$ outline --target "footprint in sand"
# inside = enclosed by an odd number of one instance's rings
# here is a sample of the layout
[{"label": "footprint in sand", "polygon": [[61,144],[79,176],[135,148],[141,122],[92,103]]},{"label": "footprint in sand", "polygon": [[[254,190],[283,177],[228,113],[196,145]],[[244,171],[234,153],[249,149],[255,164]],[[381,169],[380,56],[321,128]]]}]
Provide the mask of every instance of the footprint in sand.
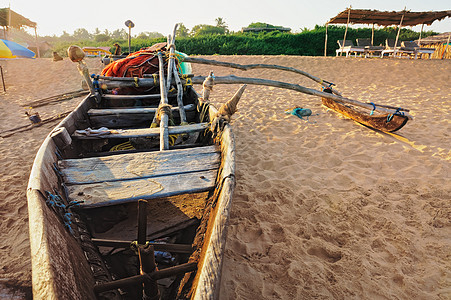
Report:
[{"label": "footprint in sand", "polygon": [[322,259],[331,263],[334,263],[338,261],[342,258],[342,256],[341,252],[337,251],[338,252],[333,251],[320,247],[312,247],[306,251],[308,254],[316,256]]}]

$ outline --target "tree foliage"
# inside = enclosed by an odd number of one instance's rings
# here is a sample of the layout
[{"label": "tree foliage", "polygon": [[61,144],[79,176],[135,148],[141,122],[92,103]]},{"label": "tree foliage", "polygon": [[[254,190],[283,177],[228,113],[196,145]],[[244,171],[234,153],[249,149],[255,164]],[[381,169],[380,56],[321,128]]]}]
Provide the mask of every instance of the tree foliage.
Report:
[{"label": "tree foliage", "polygon": [[209,35],[222,35],[226,34],[226,28],[222,27],[215,26],[203,24],[201,24],[193,27],[191,31],[191,36],[195,37]]},{"label": "tree foliage", "polygon": [[[313,30],[304,29],[299,33],[281,32],[277,31],[253,33],[229,33],[227,25],[222,18],[216,18],[216,26],[203,24],[194,26],[191,31],[182,24],[178,26],[176,46],[178,50],[191,55],[197,54],[202,55],[293,55],[320,56],[324,55],[324,48],[326,27],[317,25]],[[110,46],[110,52],[114,50],[113,44],[117,43],[124,49],[128,48],[127,33],[126,29],[116,30],[111,32],[107,30],[101,31],[97,28],[92,34],[81,28],[74,31],[72,35],[64,31],[60,37],[45,37],[40,39],[54,42],[54,51],[64,55],[68,46],[75,43],[80,46]],[[141,32],[131,39],[131,51],[136,51],[142,48],[151,46],[155,43],[167,41],[165,37],[157,32]],[[337,40],[343,39],[345,26],[328,26],[327,55],[335,55],[335,51],[338,47]],[[385,45],[385,39],[396,39],[397,30],[392,27],[374,30],[374,45]],[[358,38],[371,38],[372,28],[348,28],[347,39],[354,41]],[[419,33],[403,27],[399,37],[401,41],[418,39]],[[266,23],[256,22],[249,25],[251,27],[271,26],[273,29],[278,27]],[[434,32],[423,32],[423,37],[435,34]]]}]

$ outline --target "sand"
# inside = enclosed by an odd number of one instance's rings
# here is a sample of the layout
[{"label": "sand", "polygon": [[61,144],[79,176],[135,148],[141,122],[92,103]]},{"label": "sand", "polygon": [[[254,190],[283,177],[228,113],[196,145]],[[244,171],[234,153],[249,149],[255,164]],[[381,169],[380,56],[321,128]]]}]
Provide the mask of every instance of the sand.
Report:
[{"label": "sand", "polygon": [[[451,60],[373,59],[334,57],[256,56],[214,56],[208,57],[242,64],[257,63],[277,64],[298,68],[336,84],[338,90],[348,97],[356,100],[406,107],[415,118],[395,135],[385,134],[368,129],[323,107],[319,98],[277,88],[249,86],[243,96],[233,121],[236,139],[237,179],[226,246],[220,299],[451,299],[451,183],[450,179],[451,141]],[[54,126],[56,122],[0,140],[1,189],[0,200],[0,298],[30,298],[31,274],[27,216],[26,187],[34,156],[43,139]],[[7,93],[0,92],[0,131],[29,123],[24,108],[31,101],[80,89],[81,80],[74,64],[68,61],[54,62],[50,59],[0,61],[4,69]],[[242,71],[209,66],[193,65],[194,73],[205,76],[212,68],[217,76],[231,74],[285,81],[319,89],[317,84],[299,75],[285,72],[264,70]],[[81,98],[35,109],[45,118],[74,108]],[[221,104],[232,96],[239,85],[215,86],[211,96],[214,103]],[[314,115],[308,122],[283,112],[297,105],[311,109]],[[101,67],[99,59],[87,59],[91,71],[98,73]]]}]

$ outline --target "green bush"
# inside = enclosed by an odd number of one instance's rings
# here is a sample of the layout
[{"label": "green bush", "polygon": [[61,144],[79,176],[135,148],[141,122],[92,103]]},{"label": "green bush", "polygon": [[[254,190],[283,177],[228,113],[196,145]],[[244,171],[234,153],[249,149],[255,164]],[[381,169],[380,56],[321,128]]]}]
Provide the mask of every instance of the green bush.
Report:
[{"label": "green bush", "polygon": [[[177,50],[190,55],[287,55],[320,56],[324,55],[324,48],[326,28],[318,25],[312,30],[304,30],[300,33],[295,34],[291,33],[275,31],[267,33],[244,33],[200,35],[201,36],[178,38],[176,42]],[[121,47],[123,52],[128,52],[128,40],[117,40],[100,41],[86,40],[75,42],[62,42],[57,45],[55,51],[61,54],[65,54],[67,47],[73,44],[83,47],[86,46],[109,46],[112,52],[114,49],[113,44],[118,43]],[[345,26],[328,26],[327,55],[335,55],[335,51],[338,47],[337,40],[343,39],[345,30]],[[374,45],[385,44],[385,39],[396,39],[397,30],[393,28],[375,29],[374,36]],[[371,28],[348,28],[346,39],[355,41],[358,38],[371,38],[372,32]],[[131,44],[131,52],[137,51],[142,48],[150,46],[156,43],[166,41],[166,38],[157,38],[153,39],[132,39]],[[413,40],[418,39],[420,33],[407,29],[402,29],[400,35],[399,40]],[[424,32],[423,37],[435,34],[434,32]]]}]

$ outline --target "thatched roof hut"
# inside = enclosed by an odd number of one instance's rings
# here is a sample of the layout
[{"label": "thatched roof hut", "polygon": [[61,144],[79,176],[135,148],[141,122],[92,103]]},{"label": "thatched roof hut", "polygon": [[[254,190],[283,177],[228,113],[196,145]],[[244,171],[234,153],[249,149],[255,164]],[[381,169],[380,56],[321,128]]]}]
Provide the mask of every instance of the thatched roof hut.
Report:
[{"label": "thatched roof hut", "polygon": [[447,59],[451,59],[451,32],[446,32],[444,33],[433,36],[430,36],[416,41],[421,47],[434,48],[436,49],[431,58]]},{"label": "thatched roof hut", "polygon": [[[327,26],[330,24],[346,24],[346,29],[343,41],[346,40],[347,29],[349,24],[368,24],[373,26],[371,41],[373,45],[374,33],[374,25],[384,26],[397,25],[398,31],[394,45],[398,44],[399,33],[402,26],[409,26],[422,25],[420,35],[420,40],[424,25],[430,25],[437,20],[439,21],[451,16],[451,10],[441,11],[414,12],[405,9],[401,11],[383,11],[364,9],[353,9],[350,7],[341,12],[336,16],[330,19],[326,24],[326,33],[325,50],[324,54],[326,57],[327,49]],[[438,58],[436,53],[435,58]]]}]

